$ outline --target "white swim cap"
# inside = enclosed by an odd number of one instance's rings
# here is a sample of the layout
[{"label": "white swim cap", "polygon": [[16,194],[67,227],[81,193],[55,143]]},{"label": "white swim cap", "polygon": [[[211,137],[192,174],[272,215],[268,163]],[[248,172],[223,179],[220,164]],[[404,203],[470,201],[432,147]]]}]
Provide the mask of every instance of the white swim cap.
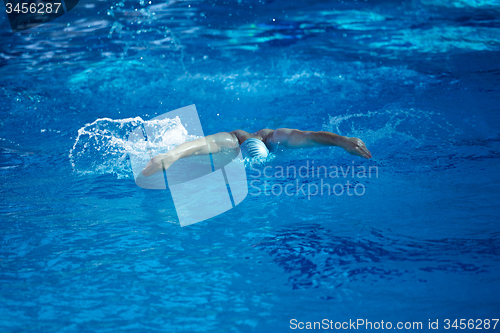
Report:
[{"label": "white swim cap", "polygon": [[251,138],[244,141],[240,148],[242,152],[244,158],[248,157],[249,158],[265,158],[269,155],[269,151],[265,144],[260,140],[253,138]]}]

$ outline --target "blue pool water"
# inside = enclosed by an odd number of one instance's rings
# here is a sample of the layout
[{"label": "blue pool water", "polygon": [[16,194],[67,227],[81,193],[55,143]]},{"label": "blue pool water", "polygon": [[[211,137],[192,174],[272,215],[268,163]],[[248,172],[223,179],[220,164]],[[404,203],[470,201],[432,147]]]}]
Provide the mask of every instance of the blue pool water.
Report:
[{"label": "blue pool water", "polygon": [[[439,320],[439,329],[444,332],[445,319],[499,319],[500,293],[499,163],[500,159],[500,4],[497,0],[329,1],[108,1],[82,0],[70,13],[37,28],[12,35],[5,13],[0,18],[0,332],[279,332],[291,330],[289,322],[369,320],[373,322],[423,322]],[[335,147],[275,152],[266,163],[247,168],[249,195],[241,204],[221,215],[181,229],[170,192],[141,189],[135,185],[128,156],[127,135],[140,124],[166,112],[195,103],[205,134],[242,129],[250,131],[281,127],[329,131],[363,139],[373,156],[370,161],[355,157]],[[370,178],[347,173],[336,178],[315,172],[312,167],[371,169]],[[337,194],[310,195],[321,182],[336,186]],[[295,167],[303,176],[279,175],[277,170]],[[290,195],[273,195],[288,185]]]}]

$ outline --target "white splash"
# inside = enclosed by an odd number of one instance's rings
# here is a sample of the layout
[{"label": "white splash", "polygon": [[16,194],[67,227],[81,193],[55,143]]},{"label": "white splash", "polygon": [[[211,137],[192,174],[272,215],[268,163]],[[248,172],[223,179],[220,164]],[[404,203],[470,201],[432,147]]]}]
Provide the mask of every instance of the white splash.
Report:
[{"label": "white splash", "polygon": [[[119,178],[133,177],[128,155],[133,154],[141,155],[145,152],[149,152],[154,155],[160,152],[165,152],[182,143],[197,138],[197,136],[190,135],[181,123],[179,118],[145,121],[139,117],[122,119],[100,118],[78,130],[78,135],[69,154],[69,158],[74,172],[82,174],[91,174],[95,175],[106,174],[114,174]],[[135,129],[145,125],[153,130],[152,136],[156,139],[149,141],[141,141],[133,143],[128,140],[128,135]]]}]

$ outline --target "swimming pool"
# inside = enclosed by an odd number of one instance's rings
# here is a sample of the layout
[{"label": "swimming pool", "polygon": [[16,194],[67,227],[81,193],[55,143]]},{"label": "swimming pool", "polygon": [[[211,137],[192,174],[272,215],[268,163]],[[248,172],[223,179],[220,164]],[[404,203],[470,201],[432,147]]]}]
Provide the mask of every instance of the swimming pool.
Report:
[{"label": "swimming pool", "polygon": [[[500,108],[500,3],[483,0],[343,1],[135,1],[109,2],[88,0],[56,20],[25,32],[12,34],[6,16],[2,16],[0,63],[0,170],[2,199],[0,203],[0,331],[109,332],[263,332],[292,330],[294,323],[367,321],[396,323],[438,321],[440,331],[445,329],[446,321],[498,319],[500,265],[499,188]],[[142,122],[191,103],[197,107],[205,134],[242,129],[250,131],[281,127],[329,131],[362,138],[374,157],[368,161],[347,154],[338,148],[278,151],[265,163],[247,167],[248,196],[241,204],[221,215],[186,227],[180,228],[170,192],[141,189],[135,185],[127,152],[127,135]],[[318,192],[325,183],[337,192]]]}]

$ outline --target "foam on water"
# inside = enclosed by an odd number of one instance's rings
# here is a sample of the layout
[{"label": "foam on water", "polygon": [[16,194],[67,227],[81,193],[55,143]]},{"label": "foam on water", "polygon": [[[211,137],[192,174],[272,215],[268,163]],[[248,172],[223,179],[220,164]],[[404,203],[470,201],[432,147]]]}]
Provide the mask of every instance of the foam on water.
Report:
[{"label": "foam on water", "polygon": [[457,143],[463,132],[462,128],[450,123],[442,114],[428,110],[406,109],[396,106],[390,106],[381,110],[346,114],[337,116],[330,116],[328,123],[322,127],[326,130],[350,137],[361,137],[373,155],[372,161],[379,166],[391,166],[396,173],[405,173],[417,171],[426,171],[451,168],[456,160],[465,156],[460,157]]},{"label": "foam on water", "polygon": [[[97,175],[102,174],[113,174],[120,178],[132,177],[132,169],[127,157],[129,154],[144,155],[152,157],[161,152],[167,151],[184,142],[196,139],[197,136],[189,135],[178,117],[172,119],[152,120],[146,121],[139,117],[120,119],[101,118],[79,129],[77,138],[69,154],[69,158],[73,169],[76,173]],[[149,141],[141,141],[133,143],[128,140],[128,135],[135,129],[146,125],[152,129],[154,139]]]},{"label": "foam on water", "polygon": [[392,142],[403,141],[418,147],[429,141],[442,140],[443,136],[451,140],[462,131],[451,124],[439,113],[414,109],[403,109],[396,107],[383,110],[360,113],[351,113],[343,115],[334,116],[330,116],[328,124],[324,125],[324,130],[332,131],[341,135],[361,137],[366,144],[377,144],[378,141],[392,138]]}]

